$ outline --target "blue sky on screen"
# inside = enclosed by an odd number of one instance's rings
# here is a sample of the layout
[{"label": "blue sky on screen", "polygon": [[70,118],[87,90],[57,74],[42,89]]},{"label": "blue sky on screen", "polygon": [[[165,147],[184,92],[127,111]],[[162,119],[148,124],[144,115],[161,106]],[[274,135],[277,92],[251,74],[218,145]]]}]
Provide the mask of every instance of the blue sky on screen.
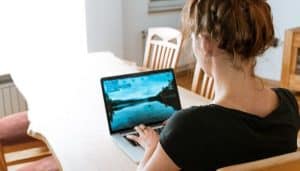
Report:
[{"label": "blue sky on screen", "polygon": [[138,99],[151,97],[155,95],[165,87],[174,79],[172,73],[170,72],[166,72],[162,73],[157,73],[149,75],[142,76],[122,79],[114,80],[110,80],[104,81],[104,88],[106,93],[107,93],[111,100],[121,100]]}]

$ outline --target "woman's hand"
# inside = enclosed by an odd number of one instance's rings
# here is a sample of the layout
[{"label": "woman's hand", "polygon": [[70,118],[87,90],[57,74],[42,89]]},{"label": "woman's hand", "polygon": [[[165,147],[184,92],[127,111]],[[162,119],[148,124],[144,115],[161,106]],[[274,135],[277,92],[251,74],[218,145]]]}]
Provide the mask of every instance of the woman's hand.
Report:
[{"label": "woman's hand", "polygon": [[139,136],[131,135],[127,135],[127,139],[128,138],[138,143],[146,150],[154,150],[156,147],[159,141],[159,135],[150,127],[144,126],[146,125],[141,124],[141,125],[135,127],[135,130],[138,132]]},{"label": "woman's hand", "polygon": [[150,171],[162,170],[175,171],[179,171],[180,169],[170,158],[166,153],[159,143],[159,137],[158,133],[154,131],[151,127],[147,127],[144,125],[140,125],[135,127],[136,132],[137,131],[139,135],[137,136],[132,135],[128,135],[127,138],[137,142],[138,143],[145,149],[145,151],[143,159],[141,160],[137,169],[138,171],[142,171],[146,170]]}]

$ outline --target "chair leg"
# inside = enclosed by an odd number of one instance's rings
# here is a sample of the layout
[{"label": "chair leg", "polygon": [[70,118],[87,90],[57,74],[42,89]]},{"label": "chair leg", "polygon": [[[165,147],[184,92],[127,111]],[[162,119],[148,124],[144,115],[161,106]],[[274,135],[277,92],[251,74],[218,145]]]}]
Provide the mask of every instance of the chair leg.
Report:
[{"label": "chair leg", "polygon": [[5,159],[4,153],[1,142],[0,145],[0,170],[3,171],[7,171],[7,167]]}]

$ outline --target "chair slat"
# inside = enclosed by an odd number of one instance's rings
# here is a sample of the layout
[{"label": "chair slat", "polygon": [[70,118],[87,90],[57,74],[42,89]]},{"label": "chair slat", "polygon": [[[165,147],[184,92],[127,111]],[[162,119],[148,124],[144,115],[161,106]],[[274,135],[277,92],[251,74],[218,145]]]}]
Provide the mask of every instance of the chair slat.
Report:
[{"label": "chair slat", "polygon": [[211,97],[211,93],[213,86],[213,80],[214,79],[210,78],[209,77],[208,82],[206,93],[206,97],[209,99]]},{"label": "chair slat", "polygon": [[160,59],[159,62],[159,68],[157,69],[162,69],[163,67],[164,62],[165,58],[166,51],[167,47],[163,46],[162,45],[162,49],[161,54],[159,58]]},{"label": "chair slat", "polygon": [[175,60],[172,60],[171,57],[174,56],[175,56],[175,52],[176,50],[172,48],[171,51],[168,62],[168,66],[174,66],[177,64],[174,64]]},{"label": "chair slat", "polygon": [[209,86],[210,88],[208,99],[213,99],[214,97],[214,85],[213,87],[214,81],[212,77],[211,80],[211,85]]},{"label": "chair slat", "polygon": [[40,153],[34,156],[32,156],[29,158],[22,158],[17,160],[9,161],[7,162],[7,166],[11,166],[19,164],[26,163],[38,160],[52,155],[51,154],[49,151],[45,151],[47,152]]},{"label": "chair slat", "polygon": [[11,145],[7,145],[3,146],[3,151],[4,153],[8,153],[24,150],[33,148],[42,147],[46,147],[46,144],[43,142],[39,140],[32,140],[32,141],[24,143],[17,144]]},{"label": "chair slat", "polygon": [[0,144],[0,170],[3,171],[7,171],[7,167],[4,154],[3,149],[3,147],[1,143]]},{"label": "chair slat", "polygon": [[[151,60],[150,58],[151,61],[149,66],[152,68],[155,66],[155,60],[157,59],[155,59],[157,51],[157,45],[153,45],[152,49],[153,48],[151,55]],[[145,62],[148,63],[150,62]]]},{"label": "chair slat", "polygon": [[196,66],[195,64],[195,69],[193,78],[191,90],[196,93],[197,93],[203,97],[212,100],[214,97],[214,82],[213,78],[209,77],[201,68],[200,62],[197,61]]},{"label": "chair slat", "polygon": [[200,93],[201,96],[206,97],[206,91],[208,84],[208,79],[209,79],[207,75],[205,74],[204,73],[203,79],[200,90],[201,90]]},{"label": "chair slat", "polygon": [[160,68],[159,67],[159,63],[161,58],[160,58],[162,50],[162,47],[160,46],[158,46],[158,51],[155,57],[155,64],[153,68],[156,69]]},{"label": "chair slat", "polygon": [[163,68],[167,68],[168,64],[169,56],[170,52],[170,48],[166,48],[166,52],[164,57]]}]

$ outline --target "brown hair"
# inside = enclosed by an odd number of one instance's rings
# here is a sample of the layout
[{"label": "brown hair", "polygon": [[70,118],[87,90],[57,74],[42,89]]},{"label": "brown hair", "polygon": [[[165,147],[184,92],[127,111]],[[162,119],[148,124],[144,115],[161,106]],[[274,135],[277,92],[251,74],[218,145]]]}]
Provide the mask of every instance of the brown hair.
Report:
[{"label": "brown hair", "polygon": [[271,12],[271,8],[265,0],[187,0],[187,1],[183,10],[182,21],[183,33],[185,37],[193,32],[197,34],[208,33],[212,38],[218,42],[218,47],[226,51],[233,56],[233,61],[248,61],[264,53],[272,44],[274,40],[274,31]]}]

